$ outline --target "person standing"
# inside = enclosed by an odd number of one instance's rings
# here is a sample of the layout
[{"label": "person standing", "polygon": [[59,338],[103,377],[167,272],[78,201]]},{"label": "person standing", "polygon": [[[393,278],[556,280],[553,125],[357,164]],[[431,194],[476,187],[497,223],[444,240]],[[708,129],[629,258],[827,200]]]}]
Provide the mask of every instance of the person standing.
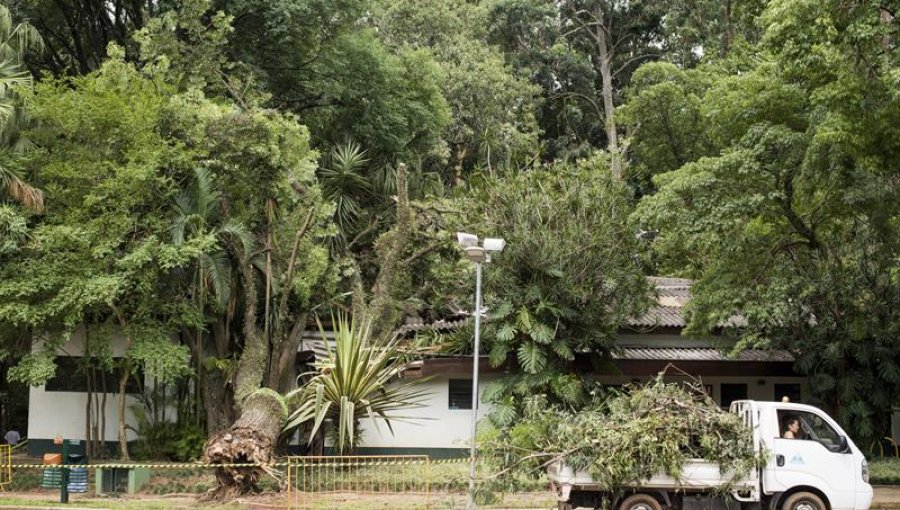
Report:
[{"label": "person standing", "polygon": [[4,438],[7,444],[14,446],[18,444],[21,439],[19,432],[14,429],[10,429],[5,435]]}]

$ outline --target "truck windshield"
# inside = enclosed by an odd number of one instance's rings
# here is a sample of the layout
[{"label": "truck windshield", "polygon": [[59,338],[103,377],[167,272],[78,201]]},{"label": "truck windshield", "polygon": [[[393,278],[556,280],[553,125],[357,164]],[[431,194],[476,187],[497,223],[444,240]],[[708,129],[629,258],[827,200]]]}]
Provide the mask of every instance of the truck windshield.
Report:
[{"label": "truck windshield", "polygon": [[837,452],[840,448],[840,434],[822,418],[814,413],[803,411],[779,411],[778,416],[780,427],[782,434],[790,428],[789,425],[796,420],[799,424],[799,431],[793,434],[794,439],[817,441],[830,451]]}]

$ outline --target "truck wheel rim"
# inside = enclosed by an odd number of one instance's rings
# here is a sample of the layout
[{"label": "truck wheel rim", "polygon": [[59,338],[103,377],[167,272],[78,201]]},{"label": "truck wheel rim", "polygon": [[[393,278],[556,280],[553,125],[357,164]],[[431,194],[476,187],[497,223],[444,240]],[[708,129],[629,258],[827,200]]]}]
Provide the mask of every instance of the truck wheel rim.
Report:
[{"label": "truck wheel rim", "polygon": [[792,510],[818,510],[816,505],[809,501],[801,501],[796,504]]},{"label": "truck wheel rim", "polygon": [[[628,509],[631,510],[652,510],[649,505],[648,505],[644,503],[639,503],[635,505],[633,505]],[[814,509],[799,509],[799,508],[795,510],[816,510]]]}]

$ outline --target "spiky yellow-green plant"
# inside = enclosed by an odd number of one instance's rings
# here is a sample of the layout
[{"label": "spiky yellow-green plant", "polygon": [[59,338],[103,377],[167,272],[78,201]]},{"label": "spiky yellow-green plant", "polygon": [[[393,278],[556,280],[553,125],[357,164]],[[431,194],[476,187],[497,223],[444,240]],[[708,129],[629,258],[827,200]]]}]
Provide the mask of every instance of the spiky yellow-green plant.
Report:
[{"label": "spiky yellow-green plant", "polygon": [[310,442],[325,422],[329,420],[335,448],[340,454],[356,448],[359,438],[359,424],[364,417],[368,417],[377,429],[382,421],[393,434],[391,422],[410,419],[401,413],[421,406],[426,393],[415,388],[423,379],[399,380],[406,363],[398,349],[397,339],[383,342],[373,340],[368,322],[353,320],[341,315],[334,319],[334,346],[326,339],[328,358],[316,362],[315,371],[304,375],[311,376],[307,383],[287,395],[286,399],[294,408],[284,430],[291,430],[305,423],[312,423]]}]

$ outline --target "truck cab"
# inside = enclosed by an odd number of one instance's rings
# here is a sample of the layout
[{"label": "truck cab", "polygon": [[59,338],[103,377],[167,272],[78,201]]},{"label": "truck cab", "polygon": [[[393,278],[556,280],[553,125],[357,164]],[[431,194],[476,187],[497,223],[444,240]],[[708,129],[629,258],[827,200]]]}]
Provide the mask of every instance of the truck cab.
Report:
[{"label": "truck cab", "polygon": [[874,493],[868,482],[868,465],[862,453],[843,430],[828,414],[813,406],[786,402],[764,402],[744,400],[732,403],[731,411],[740,414],[753,431],[755,443],[767,453],[767,462],[758,475],[761,497],[770,503],[769,507],[780,510],[868,510]]}]

